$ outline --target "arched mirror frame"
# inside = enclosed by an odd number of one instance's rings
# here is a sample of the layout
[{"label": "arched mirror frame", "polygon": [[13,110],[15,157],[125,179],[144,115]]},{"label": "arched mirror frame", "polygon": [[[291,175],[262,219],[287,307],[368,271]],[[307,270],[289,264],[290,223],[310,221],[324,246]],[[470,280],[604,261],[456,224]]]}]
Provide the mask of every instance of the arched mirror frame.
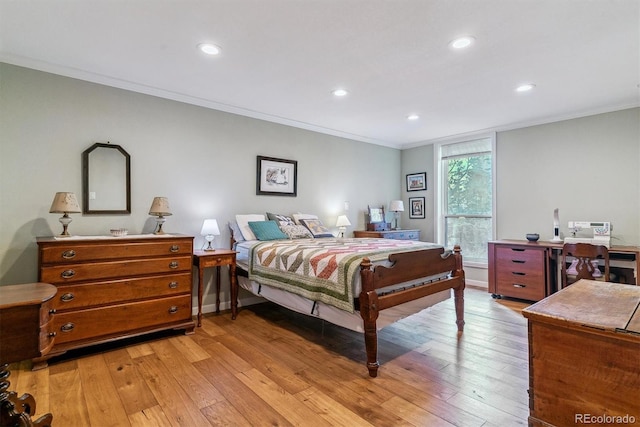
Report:
[{"label": "arched mirror frame", "polygon": [[[119,145],[107,143],[95,143],[82,153],[83,194],[83,214],[131,214],[131,209],[130,162],[130,155]],[[100,148],[116,149],[122,154],[125,160],[125,169],[126,209],[90,209],[90,199],[89,176],[91,167],[90,162],[90,154],[94,151]]]}]

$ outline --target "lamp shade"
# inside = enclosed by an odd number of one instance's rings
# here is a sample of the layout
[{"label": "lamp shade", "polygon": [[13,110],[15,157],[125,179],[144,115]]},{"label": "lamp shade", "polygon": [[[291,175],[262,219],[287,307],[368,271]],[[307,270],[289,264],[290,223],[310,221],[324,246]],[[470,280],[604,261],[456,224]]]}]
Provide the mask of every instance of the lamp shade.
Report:
[{"label": "lamp shade", "polygon": [[220,235],[219,227],[216,219],[205,219],[201,230],[201,235],[203,236],[212,235],[217,236],[215,235]]},{"label": "lamp shade", "polygon": [[172,215],[167,197],[154,197],[152,204],[149,211],[149,215],[160,216],[168,216]]},{"label": "lamp shade", "polygon": [[71,192],[57,192],[55,195],[49,213],[79,213],[81,212],[75,193]]},{"label": "lamp shade", "polygon": [[404,205],[402,200],[394,200],[390,202],[389,206],[389,210],[393,212],[403,212],[404,210]]},{"label": "lamp shade", "polygon": [[347,216],[345,215],[341,215],[339,216],[338,216],[336,224],[337,227],[342,227],[351,226],[351,224]]}]

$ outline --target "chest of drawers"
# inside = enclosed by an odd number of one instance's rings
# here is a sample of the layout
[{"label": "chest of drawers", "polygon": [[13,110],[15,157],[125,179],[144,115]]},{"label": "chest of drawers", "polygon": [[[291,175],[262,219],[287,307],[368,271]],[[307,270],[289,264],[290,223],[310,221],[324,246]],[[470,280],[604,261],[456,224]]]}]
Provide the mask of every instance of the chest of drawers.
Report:
[{"label": "chest of drawers", "polygon": [[[38,238],[39,258],[39,281],[55,285],[58,291],[51,304],[54,313],[52,329],[56,335],[48,358],[72,349],[104,342],[167,329],[184,329],[188,333],[192,333],[195,325],[192,319],[192,271],[193,237],[183,236],[156,236],[142,235],[123,238],[58,238],[52,237]],[[34,366],[44,366],[45,360],[34,360]]]},{"label": "chest of drawers", "polygon": [[534,301],[540,300],[551,294],[553,281],[551,270],[552,255],[549,248],[535,243],[529,243],[505,240],[501,241],[489,242],[489,264],[488,269],[489,291],[494,297],[504,296]]}]

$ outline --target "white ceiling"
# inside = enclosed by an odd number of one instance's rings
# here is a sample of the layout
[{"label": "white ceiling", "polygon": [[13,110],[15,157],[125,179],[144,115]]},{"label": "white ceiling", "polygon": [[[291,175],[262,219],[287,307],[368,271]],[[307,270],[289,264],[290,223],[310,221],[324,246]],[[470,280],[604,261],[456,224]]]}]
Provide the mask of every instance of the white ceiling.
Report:
[{"label": "white ceiling", "polygon": [[[0,0],[0,61],[321,132],[392,147],[408,147],[427,141],[489,129],[503,129],[631,107],[640,105],[640,0]],[[459,35],[474,35],[476,43],[464,51],[453,51],[447,44]],[[206,40],[224,49],[219,57],[206,57],[195,47]],[[514,92],[515,87],[524,82],[534,82],[536,90],[525,94]],[[339,86],[350,90],[349,96],[337,99],[330,92]],[[407,121],[409,113],[420,114],[420,120]]]}]

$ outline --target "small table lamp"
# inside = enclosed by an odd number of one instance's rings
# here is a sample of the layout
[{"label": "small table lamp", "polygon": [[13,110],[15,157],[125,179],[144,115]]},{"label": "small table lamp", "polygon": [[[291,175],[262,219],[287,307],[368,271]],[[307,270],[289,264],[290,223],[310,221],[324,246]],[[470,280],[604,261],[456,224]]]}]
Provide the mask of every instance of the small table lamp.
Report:
[{"label": "small table lamp", "polygon": [[201,231],[201,235],[205,237],[205,240],[209,243],[204,250],[207,251],[215,251],[215,247],[212,247],[212,243],[216,235],[220,235],[218,224],[216,219],[205,219]]},{"label": "small table lamp", "polygon": [[163,217],[172,215],[169,205],[168,198],[164,197],[154,197],[151,207],[149,211],[149,215],[156,216],[157,218],[156,220],[158,225],[156,231],[155,229],[154,234],[161,235],[166,233],[162,229],[163,224],[167,220]]},{"label": "small table lamp", "polygon": [[337,226],[339,230],[338,237],[343,238],[344,238],[344,234],[347,226],[351,226],[351,224],[347,216],[345,215],[339,215],[337,219],[336,226]]},{"label": "small table lamp", "polygon": [[394,212],[395,225],[394,229],[400,229],[399,225],[398,212],[403,212],[404,210],[403,200],[394,200],[390,202],[389,206],[389,210],[393,212]]},{"label": "small table lamp", "polygon": [[63,216],[58,219],[63,226],[63,232],[59,235],[62,237],[69,237],[68,228],[69,223],[73,220],[67,215],[70,213],[79,213],[81,212],[75,193],[71,192],[57,192],[55,195],[49,213],[63,213]]}]

